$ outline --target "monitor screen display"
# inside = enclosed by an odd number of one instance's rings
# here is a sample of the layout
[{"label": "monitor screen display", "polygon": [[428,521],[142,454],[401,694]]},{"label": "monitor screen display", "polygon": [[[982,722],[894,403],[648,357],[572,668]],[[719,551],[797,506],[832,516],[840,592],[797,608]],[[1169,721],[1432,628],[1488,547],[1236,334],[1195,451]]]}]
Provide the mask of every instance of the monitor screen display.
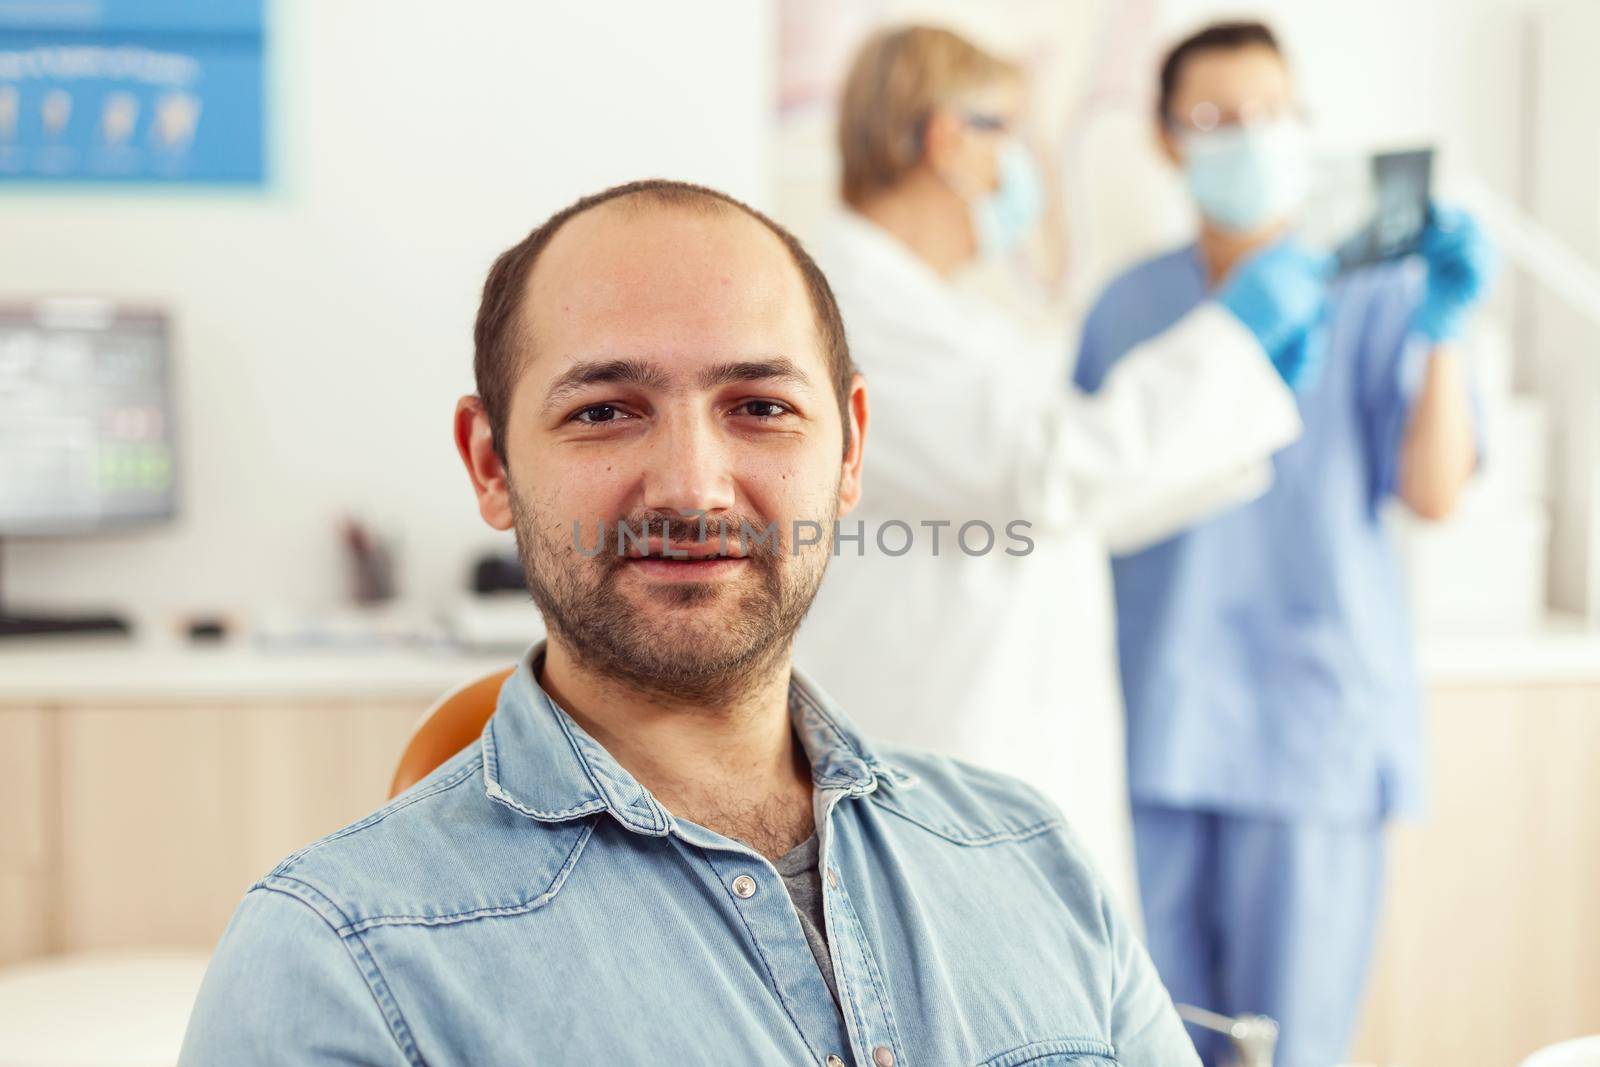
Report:
[{"label": "monitor screen display", "polygon": [[171,517],[176,507],[174,420],[170,401],[168,320],[160,312],[119,309],[97,302],[51,302],[23,308],[0,307],[0,536],[71,534]]}]

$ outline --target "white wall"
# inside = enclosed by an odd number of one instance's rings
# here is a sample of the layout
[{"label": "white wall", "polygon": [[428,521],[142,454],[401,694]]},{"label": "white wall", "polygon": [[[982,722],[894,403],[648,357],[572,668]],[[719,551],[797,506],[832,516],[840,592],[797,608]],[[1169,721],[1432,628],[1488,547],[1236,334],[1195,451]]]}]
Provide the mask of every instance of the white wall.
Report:
[{"label": "white wall", "polygon": [[175,526],[71,542],[11,542],[4,548],[4,595],[9,602],[129,604],[146,610],[332,603],[344,588],[334,522],[348,508],[388,520],[404,532],[402,590],[434,603],[462,584],[470,554],[501,541],[479,522],[449,436],[453,401],[470,388],[471,324],[484,274],[492,257],[565,201],[615,182],[657,174],[701,181],[765,205],[773,48],[768,7],[748,0],[437,4],[413,0],[270,0],[278,177],[270,192],[241,195],[193,192],[0,194],[0,297],[86,293],[169,306],[177,316],[181,366],[183,517]]},{"label": "white wall", "polygon": [[[1592,624],[1600,624],[1600,326],[1551,294],[1539,291],[1531,303],[1533,383],[1556,417],[1557,447],[1553,472],[1554,526],[1551,547],[1550,594],[1555,607],[1585,614]],[[1600,42],[1600,7],[1591,0],[1564,0],[1549,4],[1539,21],[1537,50],[1538,74],[1533,135],[1532,205],[1539,219],[1592,265],[1600,266],[1600,125],[1596,121],[1596,99],[1600,97],[1600,71],[1596,65],[1596,47]]]}]

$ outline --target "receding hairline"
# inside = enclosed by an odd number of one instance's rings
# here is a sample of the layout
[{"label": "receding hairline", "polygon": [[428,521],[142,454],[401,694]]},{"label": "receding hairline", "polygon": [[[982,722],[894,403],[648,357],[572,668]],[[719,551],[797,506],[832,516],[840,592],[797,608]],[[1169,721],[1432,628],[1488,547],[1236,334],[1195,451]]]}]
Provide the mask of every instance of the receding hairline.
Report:
[{"label": "receding hairline", "polygon": [[520,362],[533,352],[534,331],[528,315],[536,279],[544,262],[572,224],[594,219],[604,213],[623,213],[625,218],[638,218],[652,212],[680,212],[709,218],[724,217],[740,219],[754,227],[780,252],[803,296],[807,287],[804,273],[779,236],[767,222],[740,203],[701,187],[663,186],[631,190],[588,206],[564,218],[549,235],[545,246],[530,264],[523,281],[510,326],[510,333],[516,340],[520,370],[526,367]]}]

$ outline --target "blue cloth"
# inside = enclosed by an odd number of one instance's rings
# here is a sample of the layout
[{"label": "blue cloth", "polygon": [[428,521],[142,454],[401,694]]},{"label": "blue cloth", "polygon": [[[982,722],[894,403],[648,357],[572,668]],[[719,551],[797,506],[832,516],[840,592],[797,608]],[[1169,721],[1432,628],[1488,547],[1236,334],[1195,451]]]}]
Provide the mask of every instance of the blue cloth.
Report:
[{"label": "blue cloth", "polygon": [[[1175,1000],[1231,1015],[1254,1013],[1272,1016],[1281,1026],[1274,1067],[1326,1067],[1343,1062],[1352,1036],[1371,959],[1380,902],[1384,850],[1381,824],[1374,821],[1284,820],[1139,805],[1133,809],[1137,857],[1149,951]],[[1223,1064],[1226,1040],[1194,1027],[1191,1032],[1207,1065]]]},{"label": "blue cloth", "polygon": [[[1405,423],[1432,345],[1408,328],[1422,288],[1420,263],[1408,261],[1353,273],[1330,282],[1323,325],[1326,347],[1320,379],[1297,397],[1304,424],[1303,437],[1273,457],[1274,485],[1264,496],[1132,556],[1113,561],[1120,660],[1127,709],[1130,785],[1135,801],[1242,813],[1367,818],[1417,809],[1424,793],[1418,683],[1397,555],[1379,512],[1395,488]],[[1074,378],[1092,392],[1126,351],[1169,328],[1207,295],[1206,273],[1198,250],[1190,245],[1137,266],[1111,283],[1087,319]]]},{"label": "blue cloth", "polygon": [[834,1003],[779,873],[746,845],[672,815],[536,684],[541,646],[533,648],[506,684],[481,739],[384,808],[289,857],[249,891],[224,934],[196,1004],[181,1061],[184,1065],[349,1064],[832,1064],[983,1064],[1000,1067],[1049,1062],[1165,1067],[1197,1064],[1195,1052],[1139,941],[1108,901],[1058,812],[1022,782],[937,757],[869,745],[798,671],[791,682],[791,720],[813,768],[827,937],[842,1008]]}]

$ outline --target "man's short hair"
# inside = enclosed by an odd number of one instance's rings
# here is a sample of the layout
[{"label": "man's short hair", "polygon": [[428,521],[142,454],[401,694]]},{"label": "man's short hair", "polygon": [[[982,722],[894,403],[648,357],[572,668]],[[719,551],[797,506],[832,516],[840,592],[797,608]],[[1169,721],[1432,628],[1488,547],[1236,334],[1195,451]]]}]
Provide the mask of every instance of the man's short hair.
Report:
[{"label": "man's short hair", "polygon": [[847,453],[852,442],[847,408],[854,369],[838,305],[823,273],[793,234],[763,213],[728,194],[696,184],[662,179],[649,179],[619,185],[582,198],[559,210],[495,260],[486,279],[474,329],[474,368],[477,390],[490,423],[494,447],[502,462],[506,460],[505,433],[512,393],[526,357],[525,343],[532,335],[521,314],[528,281],[542,252],[565,223],[588,210],[612,201],[635,200],[663,207],[703,212],[738,211],[763,225],[781,241],[800,274],[811,303],[819,341],[830,372],[844,428],[844,446]]},{"label": "man's short hair", "polygon": [[1276,36],[1266,24],[1256,21],[1229,21],[1212,24],[1181,40],[1168,51],[1160,67],[1157,115],[1163,125],[1171,119],[1170,108],[1186,63],[1199,54],[1211,51],[1230,51],[1252,46],[1266,47],[1281,57],[1283,52]]}]

